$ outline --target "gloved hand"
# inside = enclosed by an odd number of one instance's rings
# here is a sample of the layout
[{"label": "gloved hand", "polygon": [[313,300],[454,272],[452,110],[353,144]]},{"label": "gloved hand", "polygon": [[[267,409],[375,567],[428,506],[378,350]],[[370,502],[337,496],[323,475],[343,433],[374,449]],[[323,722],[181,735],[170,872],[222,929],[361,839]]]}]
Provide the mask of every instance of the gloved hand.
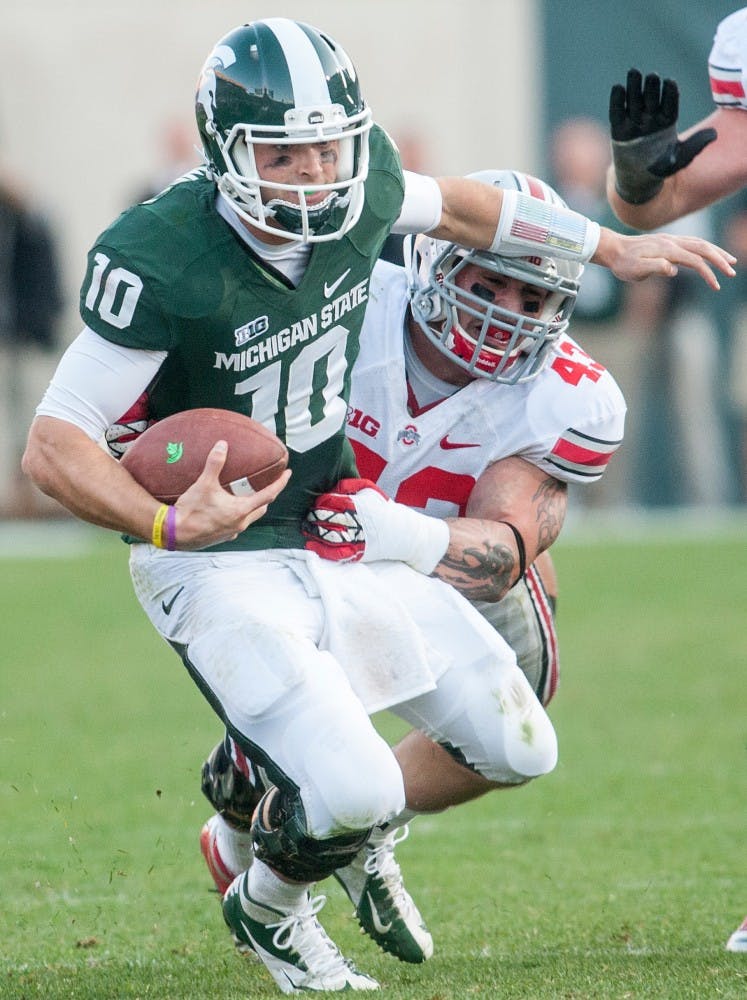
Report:
[{"label": "gloved hand", "polygon": [[446,552],[449,542],[449,528],[445,521],[422,514],[392,500],[371,481],[363,479],[344,479],[337,483],[333,491],[319,496],[307,514],[302,526],[306,549],[313,551],[323,558],[341,562],[391,560],[404,561],[423,574],[430,574]]},{"label": "gloved hand", "polygon": [[609,112],[613,159],[616,176],[616,190],[622,199],[632,204],[643,204],[655,196],[663,185],[663,179],[686,167],[718,135],[713,128],[701,129],[682,142],[678,138],[676,129],[679,110],[679,91],[675,80],[665,79],[662,84],[658,75],[649,73],[644,80],[638,69],[629,69],[626,86],[615,84],[610,91]]},{"label": "gloved hand", "polygon": [[115,458],[120,459],[129,447],[147,428],[151,422],[149,418],[149,399],[147,391],[144,391],[130,408],[112,425],[105,431],[105,442],[110,452]]}]

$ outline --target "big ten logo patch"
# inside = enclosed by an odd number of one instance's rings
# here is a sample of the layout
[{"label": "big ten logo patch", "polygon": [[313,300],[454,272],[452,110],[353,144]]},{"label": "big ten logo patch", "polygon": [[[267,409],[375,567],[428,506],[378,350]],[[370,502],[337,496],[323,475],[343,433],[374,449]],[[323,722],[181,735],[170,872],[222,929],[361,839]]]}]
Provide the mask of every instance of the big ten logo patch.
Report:
[{"label": "big ten logo patch", "polygon": [[379,421],[357,408],[352,407],[348,407],[347,414],[347,424],[355,428],[364,434],[375,439],[381,427]]}]

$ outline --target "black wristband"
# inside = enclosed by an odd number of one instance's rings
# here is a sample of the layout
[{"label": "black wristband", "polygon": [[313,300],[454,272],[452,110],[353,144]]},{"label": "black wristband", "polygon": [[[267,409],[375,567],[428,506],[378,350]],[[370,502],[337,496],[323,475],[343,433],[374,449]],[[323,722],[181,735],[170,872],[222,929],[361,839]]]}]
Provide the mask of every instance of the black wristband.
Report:
[{"label": "black wristband", "polygon": [[498,522],[504,524],[510,528],[514,536],[517,547],[519,559],[519,573],[516,583],[523,577],[526,569],[526,553],[524,541],[522,535],[514,525],[507,521],[502,520]]}]

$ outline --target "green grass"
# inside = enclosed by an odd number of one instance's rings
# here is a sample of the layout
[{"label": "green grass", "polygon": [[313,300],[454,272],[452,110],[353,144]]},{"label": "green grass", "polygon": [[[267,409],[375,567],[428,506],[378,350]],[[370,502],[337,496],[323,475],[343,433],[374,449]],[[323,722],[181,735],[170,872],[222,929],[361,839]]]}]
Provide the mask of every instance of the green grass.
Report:
[{"label": "green grass", "polygon": [[[384,955],[360,934],[338,887],[330,882],[323,923],[343,950],[380,981],[390,1000],[657,998],[747,997],[747,957],[724,952],[725,938],[747,911],[744,827],[747,789],[747,725],[745,709],[745,610],[747,606],[747,531],[719,539],[558,545],[556,559],[561,579],[560,624],[563,672],[560,692],[551,710],[560,739],[561,760],[554,774],[514,792],[499,793],[435,817],[420,818],[399,853],[407,881],[435,937],[436,955],[423,967],[407,967]],[[173,653],[156,636],[130,591],[124,546],[103,533],[79,556],[1,559],[2,659],[0,698],[0,874],[2,889],[0,998],[221,998],[280,997],[264,969],[234,953],[198,850],[197,834],[210,809],[199,792],[199,765],[221,731]],[[386,715],[377,721],[391,739],[401,730]]]}]

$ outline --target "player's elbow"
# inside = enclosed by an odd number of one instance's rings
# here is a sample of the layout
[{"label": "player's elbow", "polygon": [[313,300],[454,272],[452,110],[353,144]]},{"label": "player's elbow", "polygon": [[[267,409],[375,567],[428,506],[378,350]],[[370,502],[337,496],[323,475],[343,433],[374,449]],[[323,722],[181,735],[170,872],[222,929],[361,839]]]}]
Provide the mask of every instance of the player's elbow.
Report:
[{"label": "player's elbow", "polygon": [[53,484],[57,450],[47,421],[42,418],[38,418],[33,421],[30,429],[26,446],[21,462],[22,471],[40,490],[48,495],[53,495]]},{"label": "player's elbow", "polygon": [[31,444],[27,447],[23,456],[21,465],[23,473],[40,490],[47,495],[51,495],[51,477],[48,476],[48,470],[38,448]]}]

